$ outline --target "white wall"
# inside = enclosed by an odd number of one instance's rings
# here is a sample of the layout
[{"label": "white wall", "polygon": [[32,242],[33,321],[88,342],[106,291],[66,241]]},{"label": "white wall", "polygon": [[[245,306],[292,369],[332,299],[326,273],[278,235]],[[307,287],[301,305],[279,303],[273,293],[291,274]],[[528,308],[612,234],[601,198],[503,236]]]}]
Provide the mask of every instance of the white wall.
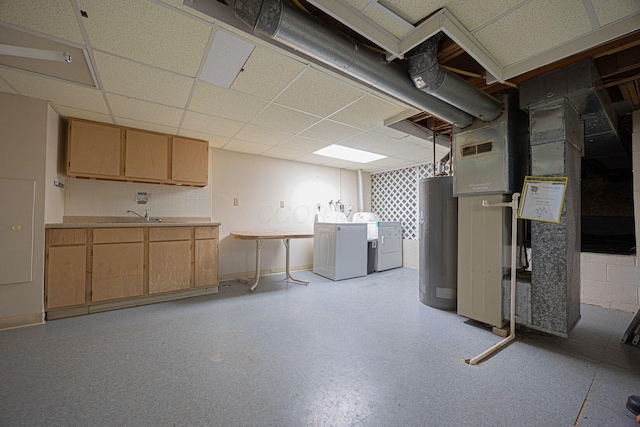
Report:
[{"label": "white wall", "polygon": [[[252,273],[255,268],[255,242],[235,240],[228,235],[233,230],[298,230],[313,232],[313,219],[317,204],[326,212],[329,200],[341,199],[344,204],[357,208],[357,172],[209,148],[209,185],[203,188],[90,180],[67,178],[65,192],[65,216],[126,216],[127,209],[141,211],[147,208],[151,216],[172,217],[206,217],[220,224],[220,278],[225,279]],[[266,241],[261,252],[261,271],[265,273],[285,271],[285,253],[282,241]],[[297,240],[292,243],[291,260],[292,269],[312,268],[312,239]],[[150,202],[146,205],[137,205],[134,199],[136,192],[150,192]],[[370,175],[365,173],[363,179],[365,190],[365,205],[370,207]],[[238,199],[239,205],[234,207],[234,197]],[[280,208],[280,201],[284,202],[284,208]]]},{"label": "white wall", "polygon": [[[6,93],[0,93],[0,178],[31,180],[36,181],[32,276],[32,282],[0,285],[0,329],[43,322],[44,245],[45,178],[48,111],[47,102]],[[11,200],[2,200],[0,203],[11,203]]]},{"label": "white wall", "polygon": [[[144,209],[148,210],[149,215],[153,217],[205,217],[210,218],[212,214],[211,197],[212,190],[211,185],[202,188],[168,185],[106,181],[79,179],[67,177],[65,192],[65,216],[129,216],[126,210],[132,210],[144,214]],[[138,192],[147,192],[150,196],[148,204],[137,204],[135,197]],[[211,183],[212,148],[209,148],[209,182]]]},{"label": "white wall", "polygon": [[[253,230],[280,230],[312,232],[316,208],[319,203],[323,211],[328,211],[328,201],[341,199],[344,204],[357,208],[357,172],[272,158],[261,157],[216,149],[213,154],[212,186],[213,190],[213,219],[222,223],[220,230],[220,275],[222,279],[253,272],[255,268],[255,245],[254,241],[236,240],[229,235],[230,231]],[[285,248],[279,239],[263,243],[261,255],[261,271],[265,273],[283,271],[285,266]],[[291,259],[291,269],[311,268],[313,239],[292,240]],[[370,205],[369,195],[365,192],[365,204]],[[368,174],[363,174],[363,181],[371,182]],[[284,201],[284,208],[280,208],[280,201]],[[237,197],[239,206],[233,205]]]},{"label": "white wall", "polygon": [[62,222],[64,211],[64,199],[65,193],[64,189],[53,185],[54,180],[65,184],[66,178],[64,173],[65,165],[65,124],[52,107],[48,104],[47,109],[47,119],[48,125],[47,129],[46,142],[45,191],[45,223],[51,223]]}]

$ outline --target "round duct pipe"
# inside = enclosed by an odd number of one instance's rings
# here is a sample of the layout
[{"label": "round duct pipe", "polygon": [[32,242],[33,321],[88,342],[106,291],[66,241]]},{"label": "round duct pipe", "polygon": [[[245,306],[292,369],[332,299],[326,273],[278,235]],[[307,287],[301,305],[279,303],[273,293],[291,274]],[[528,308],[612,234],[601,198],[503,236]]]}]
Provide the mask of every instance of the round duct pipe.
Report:
[{"label": "round duct pipe", "polygon": [[397,65],[387,62],[384,56],[375,53],[347,37],[330,31],[311,16],[281,0],[225,0],[237,17],[256,31],[358,79],[396,98],[461,128],[470,125],[473,120],[472,116],[449,103],[416,89],[405,71]]},{"label": "round duct pipe", "polygon": [[443,34],[438,33],[425,41],[416,48],[409,61],[409,72],[414,83],[415,87],[460,109],[484,121],[490,121],[495,119],[501,114],[503,107],[501,102],[486,93],[481,91],[463,79],[443,68],[439,63],[437,59],[438,44]]}]

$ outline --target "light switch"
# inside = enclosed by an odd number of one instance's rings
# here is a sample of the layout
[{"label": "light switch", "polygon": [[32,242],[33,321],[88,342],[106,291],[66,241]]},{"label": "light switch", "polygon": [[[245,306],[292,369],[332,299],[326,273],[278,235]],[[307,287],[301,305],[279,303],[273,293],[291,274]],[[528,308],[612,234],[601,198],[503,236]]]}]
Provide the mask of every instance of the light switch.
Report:
[{"label": "light switch", "polygon": [[285,205],[284,201],[280,201],[280,208],[284,208],[285,206]]}]

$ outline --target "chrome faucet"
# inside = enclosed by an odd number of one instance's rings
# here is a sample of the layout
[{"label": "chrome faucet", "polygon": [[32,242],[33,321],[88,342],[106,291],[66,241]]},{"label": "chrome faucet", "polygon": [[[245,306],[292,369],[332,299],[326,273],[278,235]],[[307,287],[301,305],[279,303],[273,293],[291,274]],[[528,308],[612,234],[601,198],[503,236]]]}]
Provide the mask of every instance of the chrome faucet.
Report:
[{"label": "chrome faucet", "polygon": [[141,218],[146,222],[154,221],[157,222],[161,222],[161,219],[153,219],[153,220],[149,217],[147,209],[145,209],[145,215],[143,216],[134,211],[130,210],[127,210],[127,213],[131,213]]}]

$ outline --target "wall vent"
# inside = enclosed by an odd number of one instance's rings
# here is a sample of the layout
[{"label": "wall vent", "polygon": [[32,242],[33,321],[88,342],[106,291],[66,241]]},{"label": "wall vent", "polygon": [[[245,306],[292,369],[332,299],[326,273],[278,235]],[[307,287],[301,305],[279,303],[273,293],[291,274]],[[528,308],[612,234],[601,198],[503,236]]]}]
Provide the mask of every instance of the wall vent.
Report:
[{"label": "wall vent", "polygon": [[487,142],[483,142],[465,146],[466,147],[462,147],[462,157],[472,156],[485,153],[489,153],[493,151],[493,141],[489,141]]}]

